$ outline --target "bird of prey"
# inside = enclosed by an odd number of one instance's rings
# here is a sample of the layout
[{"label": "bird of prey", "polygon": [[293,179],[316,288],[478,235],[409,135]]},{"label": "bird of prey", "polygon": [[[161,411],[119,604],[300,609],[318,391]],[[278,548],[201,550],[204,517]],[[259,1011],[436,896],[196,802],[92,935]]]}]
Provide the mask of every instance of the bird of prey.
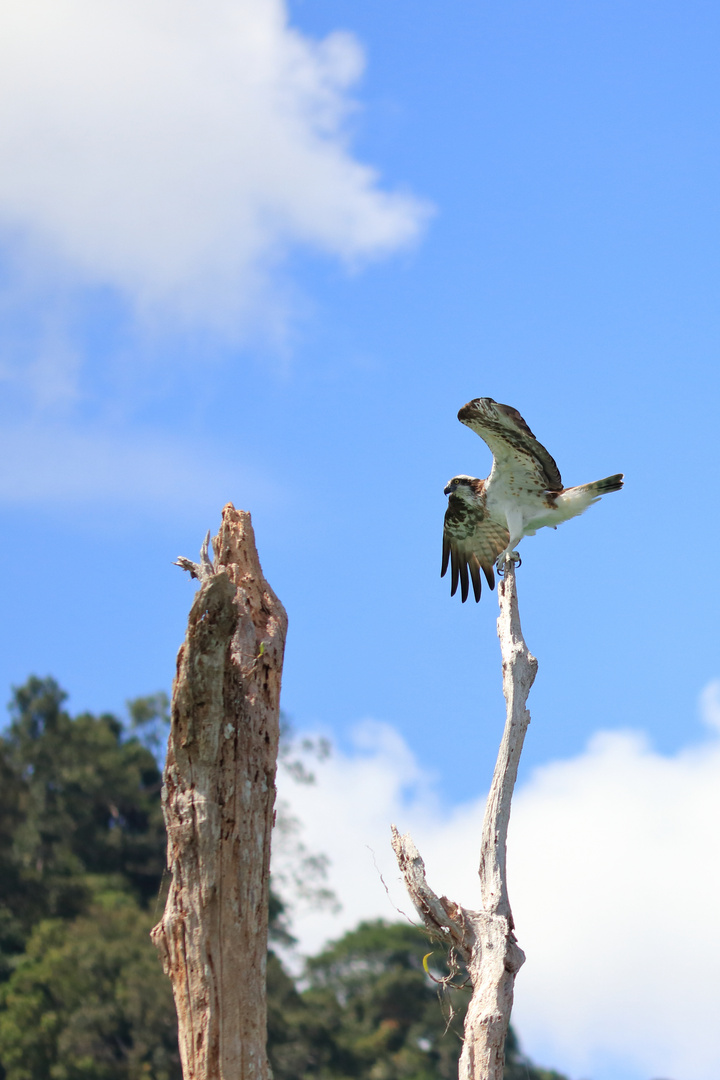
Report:
[{"label": "bird of prey", "polygon": [[517,410],[488,398],[476,398],[459,409],[458,419],[478,434],[490,448],[494,459],[490,476],[484,480],[465,475],[454,476],[444,489],[449,501],[444,521],[442,577],[451,565],[451,595],[455,594],[460,581],[462,601],[467,599],[471,579],[476,602],[480,600],[482,570],[490,588],[494,588],[494,564],[501,573],[506,561],[521,561],[514,548],[524,536],[532,536],[541,527],[552,527],[582,513],[603,494],[618,490],[623,486],[623,473],[579,486],[564,489],[555,460],[536,438]]}]

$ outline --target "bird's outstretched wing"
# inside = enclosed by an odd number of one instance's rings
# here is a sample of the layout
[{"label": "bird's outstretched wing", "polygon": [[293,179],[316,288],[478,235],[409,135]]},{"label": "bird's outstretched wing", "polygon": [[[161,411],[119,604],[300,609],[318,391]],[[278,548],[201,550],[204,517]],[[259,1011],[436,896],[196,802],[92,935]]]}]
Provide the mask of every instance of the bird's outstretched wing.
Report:
[{"label": "bird's outstretched wing", "polygon": [[555,461],[541,443],[537,440],[519,412],[510,406],[499,404],[491,398],[478,398],[467,403],[458,411],[458,419],[478,434],[488,445],[494,457],[493,469],[488,481],[492,481],[501,475],[507,477],[516,491],[525,490],[561,491],[563,487],[561,477]]},{"label": "bird's outstretched wing", "polygon": [[462,601],[466,601],[469,590],[469,577],[472,581],[476,601],[480,601],[481,593],[480,569],[482,569],[490,587],[494,588],[495,581],[493,568],[498,555],[507,545],[510,539],[508,530],[487,515],[482,505],[470,506],[458,497],[450,496],[444,520],[442,569],[441,576],[445,575],[449,562],[451,566],[451,595],[455,594],[460,580]]}]

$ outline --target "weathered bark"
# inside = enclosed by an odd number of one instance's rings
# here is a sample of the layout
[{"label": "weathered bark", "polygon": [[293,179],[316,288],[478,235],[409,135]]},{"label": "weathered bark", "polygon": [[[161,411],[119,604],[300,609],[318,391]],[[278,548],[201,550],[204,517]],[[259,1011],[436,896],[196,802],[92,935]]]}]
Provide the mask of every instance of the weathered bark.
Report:
[{"label": "weathered bark", "polygon": [[180,1048],[184,1080],[267,1080],[266,1037],[266,964],[270,850],[279,726],[279,698],[287,618],[283,607],[262,575],[249,514],[228,505],[223,509],[221,529],[213,542],[214,564],[209,557],[207,536],[199,565],[181,558],[177,563],[201,581],[189,615],[187,634],[179,653],[173,690],[172,719],[162,798],[168,835],[168,866],[172,876],[164,917],[151,933],[172,983],[178,1018]]},{"label": "weathered bark", "polygon": [[537,670],[537,660],[531,656],[522,636],[518,611],[514,564],[509,561],[499,587],[500,613],[497,626],[503,663],[503,688],[507,709],[506,723],[486,807],[481,840],[480,878],[482,910],[468,910],[434,893],[427,884],[424,864],[410,835],[401,836],[393,825],[393,846],[412,901],[430,931],[441,936],[466,963],[472,986],[472,995],[466,1016],[463,1048],[459,1064],[459,1080],[502,1080],[504,1065],[504,1045],[512,1006],[515,975],[526,958],[515,939],[506,881],[506,844],[511,804],[521,750],[530,719],[525,704]]}]

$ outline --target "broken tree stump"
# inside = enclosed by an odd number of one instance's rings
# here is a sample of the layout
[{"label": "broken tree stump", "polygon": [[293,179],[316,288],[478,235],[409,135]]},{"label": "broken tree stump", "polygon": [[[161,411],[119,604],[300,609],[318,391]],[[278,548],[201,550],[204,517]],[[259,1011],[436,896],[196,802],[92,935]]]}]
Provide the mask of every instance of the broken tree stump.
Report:
[{"label": "broken tree stump", "polygon": [[266,1049],[266,966],[269,887],[270,838],[273,823],[279,726],[279,699],[287,621],[286,611],[262,575],[249,513],[225,505],[219,534],[213,541],[214,560],[209,557],[207,536],[198,564],[179,558],[178,564],[201,582],[189,615],[186,637],[178,653],[167,760],[164,775],[163,804],[168,836],[167,859],[172,881],[163,918],[151,933],[172,983],[178,1017],[180,1049],[184,1080],[268,1080]]}]

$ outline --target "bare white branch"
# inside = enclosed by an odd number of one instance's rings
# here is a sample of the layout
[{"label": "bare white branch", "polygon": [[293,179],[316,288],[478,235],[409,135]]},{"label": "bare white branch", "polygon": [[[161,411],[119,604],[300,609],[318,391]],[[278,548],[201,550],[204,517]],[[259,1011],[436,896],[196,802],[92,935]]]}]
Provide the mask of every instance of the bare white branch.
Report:
[{"label": "bare white branch", "polygon": [[518,611],[514,562],[508,560],[499,588],[498,630],[503,666],[503,689],[506,702],[506,722],[483,821],[479,872],[482,910],[474,912],[435,894],[427,884],[423,860],[409,834],[402,837],[392,825],[392,844],[412,902],[429,931],[444,936],[466,962],[473,990],[465,1021],[463,1049],[459,1065],[459,1080],[502,1080],[504,1068],[504,1045],[511,1014],[515,977],[525,958],[515,939],[506,878],[506,844],[512,797],[522,746],[531,716],[525,706],[537,669],[537,660],[530,654],[523,638]]},{"label": "bare white branch", "polygon": [[497,627],[501,650],[503,674],[503,691],[506,702],[506,722],[487,802],[483,825],[479,874],[483,909],[488,913],[507,916],[512,921],[507,891],[506,846],[512,796],[517,776],[519,760],[531,716],[525,705],[537,672],[537,660],[530,654],[523,637],[519,617],[514,563],[507,562],[505,575],[498,585],[500,610]]}]

